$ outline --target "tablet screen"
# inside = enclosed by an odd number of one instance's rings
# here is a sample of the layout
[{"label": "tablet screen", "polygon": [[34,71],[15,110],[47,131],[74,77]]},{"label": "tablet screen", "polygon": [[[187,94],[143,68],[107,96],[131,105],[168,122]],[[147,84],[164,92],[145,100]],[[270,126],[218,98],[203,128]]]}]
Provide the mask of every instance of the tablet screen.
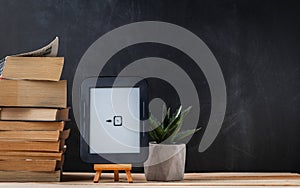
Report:
[{"label": "tablet screen", "polygon": [[97,154],[101,153],[105,154],[122,153],[140,153],[140,87],[120,87],[118,88],[90,88],[90,103],[89,108],[90,112],[89,147],[89,153],[93,154]]}]

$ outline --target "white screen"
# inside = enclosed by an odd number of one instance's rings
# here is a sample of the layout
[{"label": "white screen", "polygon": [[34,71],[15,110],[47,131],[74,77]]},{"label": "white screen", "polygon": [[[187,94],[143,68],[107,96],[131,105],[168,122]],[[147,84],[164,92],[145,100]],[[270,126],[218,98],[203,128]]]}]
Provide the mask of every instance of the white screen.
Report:
[{"label": "white screen", "polygon": [[140,93],[139,88],[90,88],[90,135],[89,139],[90,153],[139,153],[140,151]]}]

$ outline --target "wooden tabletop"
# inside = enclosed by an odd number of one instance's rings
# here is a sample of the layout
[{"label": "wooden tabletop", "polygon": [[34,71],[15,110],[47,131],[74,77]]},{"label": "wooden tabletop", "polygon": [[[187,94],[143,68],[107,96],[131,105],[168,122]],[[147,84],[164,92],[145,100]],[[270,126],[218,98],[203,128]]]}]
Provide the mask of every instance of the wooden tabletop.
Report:
[{"label": "wooden tabletop", "polygon": [[114,173],[103,173],[101,177],[101,181],[98,183],[93,183],[93,178],[96,173],[64,173],[63,180],[62,182],[52,183],[7,183],[4,182],[0,183],[0,187],[22,187],[27,188],[44,187],[69,187],[71,188],[93,186],[118,187],[155,186],[153,187],[162,186],[178,187],[195,186],[203,187],[212,186],[221,186],[219,187],[228,186],[300,186],[300,175],[295,173],[186,173],[183,181],[165,182],[154,182],[156,181],[146,182],[144,174],[132,174],[133,179],[134,183],[127,183],[126,173],[120,173],[119,182],[114,182]]}]

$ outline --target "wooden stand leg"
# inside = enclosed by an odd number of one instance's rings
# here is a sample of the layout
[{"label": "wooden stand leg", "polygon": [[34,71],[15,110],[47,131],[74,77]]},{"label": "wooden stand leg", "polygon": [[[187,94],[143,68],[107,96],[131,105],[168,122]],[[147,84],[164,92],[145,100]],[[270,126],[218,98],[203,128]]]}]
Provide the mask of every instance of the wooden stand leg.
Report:
[{"label": "wooden stand leg", "polygon": [[119,181],[119,171],[118,170],[114,170],[114,181]]},{"label": "wooden stand leg", "polygon": [[94,169],[96,172],[94,179],[94,183],[98,183],[100,179],[101,175],[101,172],[105,170],[113,170],[114,172],[114,181],[119,181],[119,170],[124,170],[126,173],[127,179],[129,183],[133,183],[133,180],[131,174],[132,165],[130,164],[94,164]]},{"label": "wooden stand leg", "polygon": [[94,179],[94,183],[98,183],[100,179],[101,175],[101,171],[100,170],[96,171],[96,173]]},{"label": "wooden stand leg", "polygon": [[133,183],[133,181],[130,170],[125,170],[128,182],[129,183]]}]

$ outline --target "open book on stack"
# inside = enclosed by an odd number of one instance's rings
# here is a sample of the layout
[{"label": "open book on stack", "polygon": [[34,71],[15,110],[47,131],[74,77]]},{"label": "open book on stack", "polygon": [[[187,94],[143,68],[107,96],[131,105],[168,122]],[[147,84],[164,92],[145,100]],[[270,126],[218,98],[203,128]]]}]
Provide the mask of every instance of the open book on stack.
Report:
[{"label": "open book on stack", "polygon": [[70,130],[64,130],[65,121],[69,119],[68,115],[70,110],[67,107],[67,84],[66,80],[60,80],[61,75],[64,63],[64,57],[56,57],[58,46],[58,37],[53,42],[41,49],[36,51],[12,56],[8,56],[0,62],[0,67],[2,78],[0,81],[0,175],[0,181],[60,181],[61,177],[64,157],[63,156],[66,149],[65,142],[69,135]]}]

